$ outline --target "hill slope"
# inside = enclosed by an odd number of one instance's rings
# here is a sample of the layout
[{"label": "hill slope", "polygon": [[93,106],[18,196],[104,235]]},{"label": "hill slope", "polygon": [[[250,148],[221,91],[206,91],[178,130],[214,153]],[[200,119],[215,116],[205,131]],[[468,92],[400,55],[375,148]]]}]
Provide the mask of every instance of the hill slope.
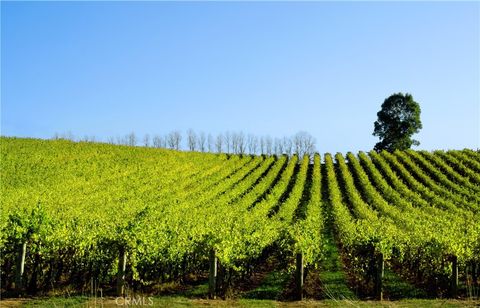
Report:
[{"label": "hill slope", "polygon": [[478,285],[480,245],[480,153],[469,150],[430,153],[417,151],[372,153],[323,155],[323,165],[318,154],[313,158],[244,156],[170,151],[169,150],[62,141],[50,141],[1,137],[1,192],[0,237],[2,288],[12,289],[18,269],[19,248],[26,244],[25,272],[22,285],[30,291],[68,285],[81,289],[93,279],[103,286],[112,285],[120,263],[126,257],[126,282],[133,289],[179,279],[189,274],[203,275],[208,270],[209,258],[213,253],[219,261],[218,293],[225,292],[250,275],[271,254],[281,256],[287,267],[293,268],[295,255],[301,254],[307,269],[313,269],[326,259],[325,248],[334,239],[341,251],[341,261],[347,274],[349,285],[362,295],[374,294],[379,265],[435,295],[458,291],[450,287],[452,268],[460,267],[460,293]]}]

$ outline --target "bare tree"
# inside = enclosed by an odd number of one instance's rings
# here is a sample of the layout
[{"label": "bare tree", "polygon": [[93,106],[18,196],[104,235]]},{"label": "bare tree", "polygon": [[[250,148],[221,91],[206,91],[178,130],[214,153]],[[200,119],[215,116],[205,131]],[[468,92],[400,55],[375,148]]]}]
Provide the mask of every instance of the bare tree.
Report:
[{"label": "bare tree", "polygon": [[305,133],[304,146],[306,154],[310,156],[313,156],[316,150],[316,141],[314,137],[307,133]]},{"label": "bare tree", "polygon": [[157,148],[161,148],[162,146],[162,137],[158,135],[155,135],[153,138],[153,147]]},{"label": "bare tree", "polygon": [[301,151],[302,143],[301,137],[298,133],[292,137],[292,143],[294,148],[294,152],[298,155]]},{"label": "bare tree", "polygon": [[115,138],[111,136],[107,138],[107,143],[110,144],[115,144]]},{"label": "bare tree", "polygon": [[225,134],[224,139],[225,141],[226,153],[230,153],[231,143],[231,136],[229,132],[227,131]]},{"label": "bare tree", "polygon": [[207,137],[207,140],[208,152],[212,153],[213,152],[214,144],[214,140],[213,136],[209,133]]},{"label": "bare tree", "polygon": [[239,132],[237,135],[237,149],[238,149],[237,153],[242,155],[245,154],[246,150],[246,143],[245,136],[243,132]]},{"label": "bare tree", "polygon": [[178,131],[173,131],[169,133],[167,138],[168,146],[171,149],[179,150],[182,137],[180,132]]},{"label": "bare tree", "polygon": [[265,150],[265,139],[262,135],[262,137],[260,137],[260,154],[264,154],[266,153]]},{"label": "bare tree", "polygon": [[285,150],[283,142],[280,138],[279,140],[279,146],[278,144],[279,150],[279,154],[282,155],[285,153]]},{"label": "bare tree", "polygon": [[217,153],[221,153],[222,152],[223,142],[224,138],[222,134],[219,134],[216,139],[216,141],[215,145]]},{"label": "bare tree", "polygon": [[181,139],[182,141],[182,136],[180,131],[176,131],[174,132],[175,142],[175,149],[178,150],[180,149]]},{"label": "bare tree", "polygon": [[236,132],[234,132],[231,134],[231,138],[232,152],[235,154],[239,153],[238,152],[238,136]]},{"label": "bare tree", "polygon": [[119,145],[125,144],[125,145],[127,144],[125,140],[126,140],[125,138],[117,136],[116,139],[116,143]]},{"label": "bare tree", "polygon": [[243,133],[244,132],[234,132],[233,134],[232,132],[231,139],[232,149],[233,153],[237,154],[241,154],[245,153],[246,149],[245,137]]},{"label": "bare tree", "polygon": [[309,133],[302,131],[294,135],[293,139],[293,143],[295,150],[295,152],[300,156],[298,157],[303,157],[304,155],[308,155],[310,156],[314,154],[315,150],[315,140]]},{"label": "bare tree", "polygon": [[143,139],[143,143],[145,147],[149,147],[150,145],[150,138],[149,134],[145,134],[144,138]]},{"label": "bare tree", "polygon": [[283,146],[281,140],[282,139],[276,138],[274,140],[274,153],[279,156],[283,154]]},{"label": "bare tree", "polygon": [[273,144],[272,139],[270,136],[267,136],[265,140],[265,144],[266,150],[267,155],[272,155],[272,148]]},{"label": "bare tree", "polygon": [[[71,131],[69,131],[65,133],[63,137],[63,139],[73,141],[75,141],[75,138]],[[93,138],[94,139],[95,139],[94,135]]]},{"label": "bare tree", "polygon": [[172,132],[168,134],[167,138],[168,148],[173,149],[175,148],[175,139],[174,132]]},{"label": "bare tree", "polygon": [[257,152],[258,144],[258,138],[252,134],[249,134],[247,137],[248,152],[251,154],[255,154]]},{"label": "bare tree", "polygon": [[192,129],[189,129],[187,133],[187,139],[188,147],[190,151],[195,151],[196,146],[197,142],[197,137],[195,133]]},{"label": "bare tree", "polygon": [[291,157],[292,154],[292,142],[290,138],[284,137],[283,138],[282,143],[283,145],[284,153]]},{"label": "bare tree", "polygon": [[55,132],[53,137],[51,138],[54,140],[61,140],[59,139],[66,140],[75,141],[75,138],[71,131],[68,131],[68,132],[61,134],[60,134],[57,132]]},{"label": "bare tree", "polygon": [[[94,142],[96,141],[96,137],[93,135],[90,136],[86,135],[85,135],[81,141],[88,142]],[[68,138],[67,140],[69,140]]]},{"label": "bare tree", "polygon": [[136,136],[134,132],[132,132],[126,136],[127,145],[131,146],[135,146],[137,144],[137,140]]},{"label": "bare tree", "polygon": [[202,152],[205,152],[206,148],[206,136],[204,132],[201,132],[198,139],[199,150]]}]

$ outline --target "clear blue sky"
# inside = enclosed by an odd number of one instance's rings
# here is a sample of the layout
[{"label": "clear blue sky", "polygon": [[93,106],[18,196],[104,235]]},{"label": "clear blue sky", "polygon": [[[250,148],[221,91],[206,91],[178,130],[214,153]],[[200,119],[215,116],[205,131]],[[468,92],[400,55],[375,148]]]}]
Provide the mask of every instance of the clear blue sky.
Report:
[{"label": "clear blue sky", "polygon": [[137,3],[115,2],[48,2],[1,2],[1,134],[6,135],[51,138],[54,133],[71,131],[75,136],[94,135],[105,140],[109,136],[122,136],[134,130],[138,135],[164,133],[177,129],[185,133],[188,128],[214,134],[229,130],[279,137],[303,130],[310,132],[317,139],[317,149],[321,152],[370,150],[378,140],[372,134],[374,121],[384,99],[395,92],[408,92],[421,104],[423,128],[416,137],[421,143],[420,149],[478,148],[480,144],[480,3],[433,3],[341,2],[293,3],[147,2]]}]

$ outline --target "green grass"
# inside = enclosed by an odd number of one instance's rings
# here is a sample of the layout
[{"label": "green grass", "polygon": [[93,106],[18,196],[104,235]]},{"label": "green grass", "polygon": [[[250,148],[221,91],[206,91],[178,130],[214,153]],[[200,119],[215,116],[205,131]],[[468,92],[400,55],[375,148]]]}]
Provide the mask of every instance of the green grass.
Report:
[{"label": "green grass", "polygon": [[[248,299],[228,300],[217,300],[195,299],[178,296],[164,296],[160,297],[153,297],[153,307],[254,307],[262,308],[263,307],[395,307],[475,307],[480,307],[480,300],[474,301],[446,300],[438,299],[434,300],[422,299],[413,299],[394,301],[384,301],[380,302],[376,301],[340,300],[327,300],[315,301],[307,300],[300,302],[282,302],[271,300]],[[0,301],[0,307],[103,307],[122,307],[134,307],[132,306],[117,306],[114,298],[105,298],[102,303],[98,298],[95,305],[94,299],[89,299],[85,296],[64,298],[66,297],[37,298],[35,299],[22,299],[4,300]],[[147,305],[146,307],[152,307]]]},{"label": "green grass", "polygon": [[242,297],[246,299],[254,299],[263,300],[267,299],[274,300],[279,299],[282,292],[284,288],[290,277],[290,274],[286,271],[273,271],[268,274],[258,287],[252,290],[245,293]]},{"label": "green grass", "polygon": [[73,297],[54,297],[34,299],[25,302],[25,304],[21,306],[23,307],[84,307],[89,300],[89,298],[85,296],[75,296]]},{"label": "green grass", "polygon": [[325,238],[326,242],[325,249],[325,258],[321,264],[320,279],[322,286],[322,297],[328,299],[356,299],[355,294],[348,288],[344,272],[342,266],[339,253],[332,234],[331,232],[325,232]]},{"label": "green grass", "polygon": [[[319,275],[322,283],[323,298],[328,299],[347,299],[354,300],[357,298],[353,292],[348,288],[337,247],[335,244],[333,237],[331,233],[325,235],[326,242],[325,251],[326,259],[321,263],[322,268]],[[417,288],[404,280],[386,267],[384,275],[384,281],[383,285],[384,289],[384,293],[387,298],[393,300],[414,298],[419,299],[428,297],[423,290]]]},{"label": "green grass", "polygon": [[404,280],[396,274],[387,268],[386,267],[384,274],[384,283],[383,281],[385,295],[390,299],[411,298],[421,299],[422,298],[426,298],[427,296],[426,292],[422,290],[417,288]]},{"label": "green grass", "polygon": [[208,282],[207,282],[200,284],[186,291],[181,295],[183,295],[187,297],[192,298],[207,297],[209,291]]}]

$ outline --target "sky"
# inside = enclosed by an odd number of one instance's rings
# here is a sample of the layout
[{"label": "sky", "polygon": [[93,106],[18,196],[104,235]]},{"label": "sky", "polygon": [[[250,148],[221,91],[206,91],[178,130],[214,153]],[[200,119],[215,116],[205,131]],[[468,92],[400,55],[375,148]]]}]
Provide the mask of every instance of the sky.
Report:
[{"label": "sky", "polygon": [[317,150],[323,152],[369,151],[379,139],[372,135],[376,114],[387,97],[397,92],[410,93],[420,105],[423,128],[414,138],[420,141],[419,150],[480,148],[480,2],[301,2],[13,2],[1,1],[1,135],[50,139],[55,133],[69,132],[78,137],[93,135],[100,139],[125,135],[133,131],[139,136],[162,134],[178,129],[185,134],[188,129],[214,134],[238,131],[274,137],[289,136],[305,130],[315,137]]}]

